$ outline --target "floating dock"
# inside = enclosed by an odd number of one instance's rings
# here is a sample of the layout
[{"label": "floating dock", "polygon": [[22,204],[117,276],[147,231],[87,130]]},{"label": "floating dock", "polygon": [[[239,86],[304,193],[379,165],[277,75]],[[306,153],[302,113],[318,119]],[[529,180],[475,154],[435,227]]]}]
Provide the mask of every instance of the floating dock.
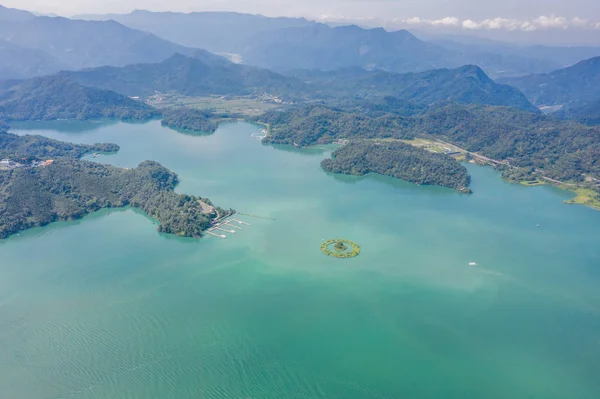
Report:
[{"label": "floating dock", "polygon": [[250,224],[241,220],[232,218],[227,220],[226,220],[215,223],[212,227],[205,231],[207,234],[223,239],[227,238],[227,235],[223,234],[219,234],[218,232],[222,232],[230,234],[234,234],[239,231],[245,229],[241,226],[250,226]]}]

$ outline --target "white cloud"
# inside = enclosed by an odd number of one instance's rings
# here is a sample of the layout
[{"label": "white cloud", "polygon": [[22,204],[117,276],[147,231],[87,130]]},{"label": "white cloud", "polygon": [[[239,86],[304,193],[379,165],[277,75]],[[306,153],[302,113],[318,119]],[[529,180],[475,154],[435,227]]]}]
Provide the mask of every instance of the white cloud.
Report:
[{"label": "white cloud", "polygon": [[478,23],[472,20],[468,19],[469,20],[464,20],[462,23],[462,27],[466,29],[473,30],[482,28],[480,27],[482,26]]},{"label": "white cloud", "polygon": [[460,24],[460,20],[458,18],[454,17],[446,17],[444,18],[432,21],[431,20],[431,24],[435,25],[446,26],[457,26]]},{"label": "white cloud", "polygon": [[395,21],[411,25],[426,25],[438,27],[452,28],[454,27],[469,30],[506,30],[513,31],[517,30],[524,31],[533,31],[543,29],[561,29],[565,30],[570,28],[579,29],[600,29],[600,22],[589,22],[588,20],[577,17],[570,19],[554,16],[540,16],[532,20],[522,20],[497,17],[479,21],[471,19],[462,20],[455,17],[447,17],[434,20],[424,19],[416,17],[401,21]]},{"label": "white cloud", "polygon": [[406,19],[406,23],[410,24],[411,25],[418,25],[426,22],[421,19],[422,18],[416,17],[414,17],[407,20]]},{"label": "white cloud", "polygon": [[545,16],[541,16],[533,20],[533,22],[543,28],[557,28],[566,29],[569,25],[566,19],[562,17],[555,17],[553,16],[549,17]]},{"label": "white cloud", "polygon": [[588,26],[588,20],[579,18],[580,17],[574,17],[571,21],[571,25],[577,27],[584,27]]}]

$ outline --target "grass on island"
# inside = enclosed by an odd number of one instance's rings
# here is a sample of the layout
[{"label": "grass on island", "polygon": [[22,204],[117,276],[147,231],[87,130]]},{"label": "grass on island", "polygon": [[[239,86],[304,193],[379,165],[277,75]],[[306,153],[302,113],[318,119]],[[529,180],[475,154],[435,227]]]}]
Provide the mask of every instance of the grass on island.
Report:
[{"label": "grass on island", "polygon": [[334,257],[339,258],[352,258],[358,256],[360,253],[360,246],[352,241],[343,239],[331,239],[323,242],[321,246],[321,250],[325,255]]},{"label": "grass on island", "polygon": [[519,183],[524,186],[532,187],[537,186],[545,185],[549,184],[545,181],[538,178],[534,179],[536,180],[524,181],[520,181]]},{"label": "grass on island", "polygon": [[576,189],[568,188],[571,191],[575,192],[576,197],[570,200],[566,200],[565,203],[570,204],[579,204],[584,205],[600,210],[600,194],[596,192],[590,188],[581,187]]}]

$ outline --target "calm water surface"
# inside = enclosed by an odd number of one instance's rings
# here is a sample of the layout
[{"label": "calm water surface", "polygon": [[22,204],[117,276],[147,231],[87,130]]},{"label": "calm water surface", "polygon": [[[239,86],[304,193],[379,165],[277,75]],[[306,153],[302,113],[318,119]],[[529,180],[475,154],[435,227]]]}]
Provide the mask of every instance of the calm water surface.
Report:
[{"label": "calm water surface", "polygon": [[[318,165],[331,149],[295,149],[266,146],[249,137],[260,128],[245,123],[224,124],[215,135],[188,135],[160,127],[159,121],[146,124],[65,123],[30,125],[17,133],[33,133],[79,143],[114,142],[121,146],[120,153],[95,160],[130,168],[147,159],[157,160],[181,176],[178,191],[209,197],[220,206],[277,219],[273,221],[239,216],[252,225],[225,240],[210,237],[200,240],[174,238],[157,233],[153,222],[135,210],[101,211],[80,221],[30,230],[0,243],[0,398],[159,398],[305,399],[492,398],[599,398],[600,389],[600,212],[561,203],[571,194],[549,187],[526,188],[503,182],[494,170],[470,165],[474,194],[466,197],[447,189],[420,187],[383,177],[342,177],[325,174]],[[361,256],[348,260],[326,258],[318,249],[323,238],[349,238],[362,245]]]}]

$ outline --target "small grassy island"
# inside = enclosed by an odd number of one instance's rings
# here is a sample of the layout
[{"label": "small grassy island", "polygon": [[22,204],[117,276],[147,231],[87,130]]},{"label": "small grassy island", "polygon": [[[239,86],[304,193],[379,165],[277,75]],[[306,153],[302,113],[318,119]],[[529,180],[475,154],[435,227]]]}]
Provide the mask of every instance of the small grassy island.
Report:
[{"label": "small grassy island", "polygon": [[360,246],[352,241],[343,239],[331,239],[323,242],[321,246],[321,251],[328,256],[339,258],[352,258],[358,256],[360,253]]}]

